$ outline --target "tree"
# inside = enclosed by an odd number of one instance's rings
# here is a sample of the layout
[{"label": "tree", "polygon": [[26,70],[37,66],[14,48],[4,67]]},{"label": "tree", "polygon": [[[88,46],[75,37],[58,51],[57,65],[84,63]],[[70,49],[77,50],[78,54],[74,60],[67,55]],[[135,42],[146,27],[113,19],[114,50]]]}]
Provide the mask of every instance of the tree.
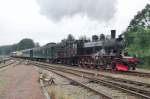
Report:
[{"label": "tree", "polygon": [[70,33],[67,37],[67,41],[74,41],[75,39],[73,35],[71,34]]},{"label": "tree", "polygon": [[19,42],[19,43],[11,45],[3,46],[0,47],[0,55],[7,55],[14,51],[21,50],[22,50],[35,47],[35,45],[33,41],[34,40],[28,39],[24,39]]},{"label": "tree", "polygon": [[0,47],[0,51],[1,55],[7,55],[11,50],[11,46],[7,45],[8,46],[2,46]]},{"label": "tree", "polygon": [[17,50],[20,50],[27,49],[35,47],[35,45],[32,39],[26,39],[28,38],[22,40],[18,43]]},{"label": "tree", "polygon": [[137,15],[134,16],[134,19],[131,20],[130,24],[127,29],[127,31],[133,30],[131,31],[136,31],[139,26],[145,28],[150,28],[150,4],[147,4],[145,8],[141,11],[139,11]]},{"label": "tree", "polygon": [[142,64],[147,66],[150,65],[150,38],[149,40],[150,36],[150,6],[148,3],[145,8],[137,13],[137,15],[135,15],[135,16],[131,21],[127,29],[124,33],[125,40],[126,44],[126,49],[130,55],[136,55],[144,61],[144,64]]},{"label": "tree", "polygon": [[126,34],[127,35],[125,39],[126,41],[126,49],[130,55],[135,55],[144,60],[145,63],[144,64],[150,63],[150,61],[148,61],[150,58],[150,38],[149,40],[150,36],[150,29],[143,28],[139,27],[137,31],[136,29],[136,32],[131,31]]},{"label": "tree", "polygon": [[131,21],[127,29],[124,33],[126,44],[126,45],[130,46],[129,45],[134,43],[134,39],[137,38],[134,36],[136,36],[138,32],[139,34],[140,29],[142,31],[144,29],[149,29],[150,27],[150,4],[147,4],[145,8],[137,13],[137,15],[135,15],[135,16]]}]

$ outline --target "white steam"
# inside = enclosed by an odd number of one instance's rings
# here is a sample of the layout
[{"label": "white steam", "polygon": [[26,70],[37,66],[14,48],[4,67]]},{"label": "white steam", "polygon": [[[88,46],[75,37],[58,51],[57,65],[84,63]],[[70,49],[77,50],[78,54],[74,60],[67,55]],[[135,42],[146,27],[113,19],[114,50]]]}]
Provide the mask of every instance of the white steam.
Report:
[{"label": "white steam", "polygon": [[89,19],[101,21],[109,21],[114,15],[116,11],[115,4],[116,4],[116,0],[37,0],[38,3],[40,7],[40,10],[41,14],[46,16],[52,20],[54,21],[58,21],[65,17],[72,17],[76,15],[79,15],[88,17]]}]

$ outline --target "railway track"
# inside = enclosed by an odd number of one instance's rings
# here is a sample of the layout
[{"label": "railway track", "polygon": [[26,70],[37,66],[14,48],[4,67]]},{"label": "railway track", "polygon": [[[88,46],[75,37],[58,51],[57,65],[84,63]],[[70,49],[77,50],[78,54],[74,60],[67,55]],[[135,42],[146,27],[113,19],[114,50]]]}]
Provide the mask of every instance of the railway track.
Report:
[{"label": "railway track", "polygon": [[150,78],[150,73],[141,72],[135,71],[118,71],[104,70],[99,70],[103,72],[108,72],[113,74],[117,74],[128,75],[141,77]]},{"label": "railway track", "polygon": [[11,65],[11,66],[15,66],[20,64],[25,61],[23,60],[18,60],[20,61],[14,60],[11,62],[3,64],[5,65],[0,66],[0,70],[1,69],[3,68]]},{"label": "railway track", "polygon": [[[63,77],[64,78],[65,78],[71,81],[75,84],[77,85],[77,84],[85,88],[86,89],[87,89],[97,94],[98,95],[100,95],[100,99],[114,99],[113,96],[110,95],[110,94],[103,92],[101,92],[97,90],[96,89],[89,86],[82,82],[77,80],[78,79],[73,79],[73,77],[69,75],[68,77],[68,73],[63,71],[57,70],[53,68],[43,67],[40,66],[40,67],[52,72]],[[80,76],[76,76],[79,77],[82,79],[84,79]],[[85,77],[84,80],[87,80]],[[36,65],[37,67],[37,64]]]},{"label": "railway track", "polygon": [[[96,90],[95,89],[90,87],[86,85],[82,82],[75,79],[74,79],[63,72],[61,71],[59,71],[53,68],[52,70],[52,68],[44,67],[40,66],[36,64],[36,66],[43,68],[46,70],[50,71],[60,76],[62,76],[62,77],[67,79],[74,83],[74,84],[79,85],[85,88],[86,89],[87,89],[99,95],[100,95],[101,98],[99,99],[113,99],[113,97],[106,93],[102,92],[100,92]],[[80,76],[80,78],[81,78],[81,77]]]},{"label": "railway track", "polygon": [[97,74],[92,73],[83,71],[82,70],[78,70],[69,68],[65,67],[67,68],[61,67],[56,67],[48,65],[41,64],[37,63],[33,63],[34,65],[44,68],[55,71],[55,73],[57,73],[56,71],[59,71],[69,73],[75,75],[79,77],[83,77],[90,80],[91,81],[96,83],[105,85],[109,87],[112,87],[118,90],[120,90],[127,93],[140,97],[142,98],[140,99],[150,99],[150,84],[134,81],[127,80],[118,78],[115,78],[108,76]]},{"label": "railway track", "polygon": [[[108,73],[112,73],[112,74],[121,74],[121,75],[137,76],[138,77],[150,78],[150,73],[146,73],[146,72],[138,72],[138,71],[113,71],[108,69],[108,70],[102,70],[102,69],[99,70],[98,71],[101,71],[101,72],[108,72]],[[87,68],[82,68],[86,70],[89,70]],[[67,65],[68,67],[72,67],[73,66]],[[66,66],[66,65],[62,65],[62,66]],[[97,71],[97,70],[96,71]]]},{"label": "railway track", "polygon": [[6,67],[15,63],[17,61],[12,61],[14,62],[7,63],[1,66],[0,65],[0,69]]}]

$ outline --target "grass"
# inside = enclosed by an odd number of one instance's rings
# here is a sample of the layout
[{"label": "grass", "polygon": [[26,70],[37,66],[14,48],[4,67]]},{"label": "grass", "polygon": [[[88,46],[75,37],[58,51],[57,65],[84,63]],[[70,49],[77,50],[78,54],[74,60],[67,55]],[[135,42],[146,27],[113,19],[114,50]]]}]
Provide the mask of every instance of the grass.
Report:
[{"label": "grass", "polygon": [[149,65],[147,64],[141,64],[141,65],[136,67],[143,69],[150,70],[150,63]]}]

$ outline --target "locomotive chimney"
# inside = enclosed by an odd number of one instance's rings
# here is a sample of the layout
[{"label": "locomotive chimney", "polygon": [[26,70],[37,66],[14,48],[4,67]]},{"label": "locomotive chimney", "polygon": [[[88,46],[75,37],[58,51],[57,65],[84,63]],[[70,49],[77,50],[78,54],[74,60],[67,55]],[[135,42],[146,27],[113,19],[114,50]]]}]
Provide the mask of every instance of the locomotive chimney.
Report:
[{"label": "locomotive chimney", "polygon": [[97,35],[93,35],[92,37],[92,41],[98,41],[98,36]]},{"label": "locomotive chimney", "polygon": [[111,39],[115,39],[116,35],[116,30],[111,30]]}]

